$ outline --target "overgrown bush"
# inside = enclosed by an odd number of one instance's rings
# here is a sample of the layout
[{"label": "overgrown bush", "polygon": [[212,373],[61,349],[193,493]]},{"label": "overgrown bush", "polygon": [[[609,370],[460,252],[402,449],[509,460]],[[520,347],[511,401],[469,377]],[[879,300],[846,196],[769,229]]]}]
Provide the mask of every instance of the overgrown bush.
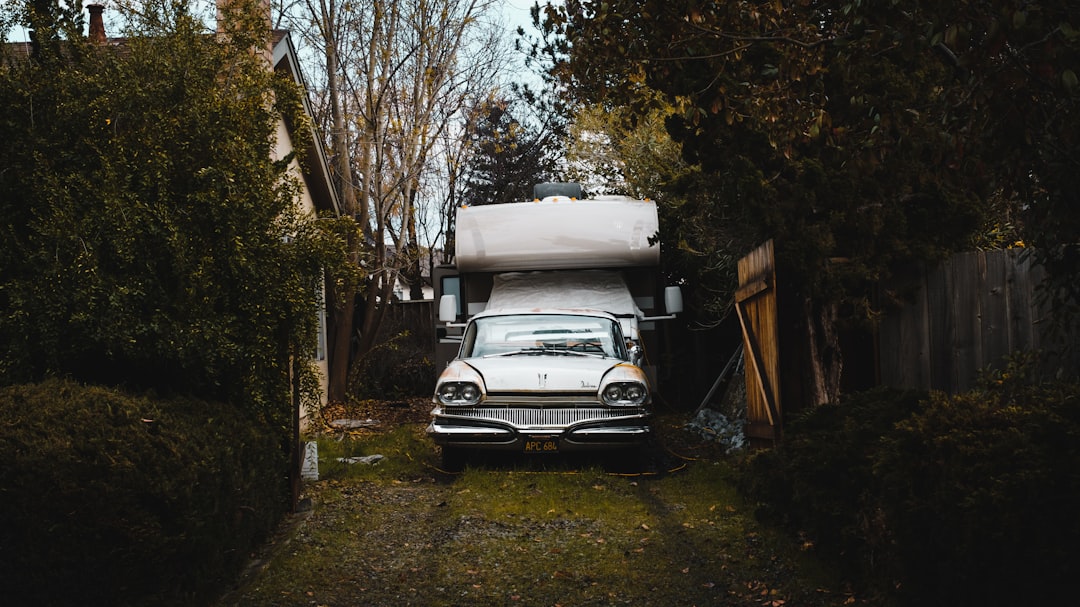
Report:
[{"label": "overgrown bush", "polygon": [[1005,370],[985,376],[977,389],[961,395],[903,393],[879,390],[855,395],[839,404],[820,407],[790,425],[783,446],[751,457],[744,470],[743,487],[749,497],[761,503],[761,510],[807,536],[822,551],[851,566],[851,572],[872,586],[898,588],[911,605],[1000,605],[1033,604],[1054,599],[1080,565],[1080,521],[1075,514],[1080,511],[1080,386],[1065,382],[1043,383],[1027,376],[1027,363],[1015,362]]},{"label": "overgrown bush", "polygon": [[235,408],[192,399],[137,397],[98,387],[85,387],[71,381],[49,380],[39,384],[0,388],[0,581],[6,603],[32,605],[202,605],[236,575],[255,545],[266,537],[289,505],[282,431],[239,414]]},{"label": "overgrown bush", "polygon": [[793,420],[785,431],[786,440],[779,448],[754,454],[743,471],[741,483],[743,492],[760,502],[759,514],[805,534],[822,553],[839,558],[856,574],[876,576],[883,573],[881,564],[889,543],[876,501],[875,458],[879,451],[882,437],[892,432],[896,424],[912,415],[919,409],[926,394],[921,392],[877,389],[847,397],[841,403],[822,405]]},{"label": "overgrown bush", "polygon": [[[273,146],[279,119],[291,122],[300,146],[305,123],[301,91],[286,79],[275,77],[257,52],[264,27],[252,0],[230,2],[229,36],[206,36],[205,25],[182,3],[144,3],[119,52],[104,52],[73,31],[62,44],[44,45],[36,59],[0,62],[0,207],[0,385],[37,382],[48,376],[72,377],[96,385],[121,385],[189,394],[288,419],[290,357],[315,350],[319,288],[325,272],[342,267],[341,243],[299,209],[299,180],[288,171],[288,158],[276,160]],[[312,377],[310,364],[294,370]]]},{"label": "overgrown bush", "polygon": [[1080,386],[1066,382],[1040,383],[1028,379],[1025,366],[1014,364],[987,377],[980,388],[960,395],[933,394],[927,407],[903,422],[884,438],[873,467],[879,486],[877,500],[891,533],[899,573],[915,596],[931,597],[940,605],[996,605],[1053,604],[1080,569],[1080,417]]},{"label": "overgrown bush", "polygon": [[357,399],[395,399],[431,395],[434,391],[436,373],[434,363],[431,357],[432,345],[409,330],[396,325],[386,332],[391,336],[377,344],[363,357],[354,363],[350,384],[350,396]]}]

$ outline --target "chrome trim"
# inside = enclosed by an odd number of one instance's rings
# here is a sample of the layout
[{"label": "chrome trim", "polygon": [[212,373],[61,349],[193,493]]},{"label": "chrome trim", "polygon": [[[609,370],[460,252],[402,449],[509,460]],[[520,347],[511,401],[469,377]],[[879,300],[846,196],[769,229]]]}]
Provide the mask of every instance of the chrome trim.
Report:
[{"label": "chrome trim", "polygon": [[623,409],[600,407],[444,407],[441,412],[444,419],[460,418],[506,424],[518,429],[561,428],[588,422],[601,422],[621,419],[641,417],[646,413],[639,407],[627,407]]},{"label": "chrome trim", "polygon": [[570,392],[556,393],[540,391],[531,393],[525,392],[504,392],[488,393],[482,402],[483,405],[491,406],[512,407],[522,406],[535,407],[597,407],[601,406],[597,400],[597,390],[591,390],[587,392]]}]

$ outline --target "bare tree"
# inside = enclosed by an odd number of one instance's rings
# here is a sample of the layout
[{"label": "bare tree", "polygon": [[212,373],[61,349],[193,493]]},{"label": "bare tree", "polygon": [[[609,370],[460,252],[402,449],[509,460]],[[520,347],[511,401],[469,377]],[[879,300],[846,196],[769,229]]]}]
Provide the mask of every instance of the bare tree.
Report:
[{"label": "bare tree", "polygon": [[[446,146],[455,146],[455,130],[471,100],[488,95],[507,60],[508,46],[494,14],[498,4],[493,0],[303,0],[303,21],[297,29],[306,30],[305,44],[321,57],[321,81],[316,87],[320,122],[328,129],[337,180],[346,212],[354,216],[360,226],[351,247],[356,261],[366,266],[366,279],[359,285],[340,284],[334,307],[334,329],[330,377],[330,400],[344,400],[349,360],[367,352],[374,344],[398,279],[408,283],[415,296],[419,294],[424,243],[417,225],[434,212],[440,184],[429,182],[443,174],[434,168]],[[361,314],[354,313],[357,296],[362,297]]]}]

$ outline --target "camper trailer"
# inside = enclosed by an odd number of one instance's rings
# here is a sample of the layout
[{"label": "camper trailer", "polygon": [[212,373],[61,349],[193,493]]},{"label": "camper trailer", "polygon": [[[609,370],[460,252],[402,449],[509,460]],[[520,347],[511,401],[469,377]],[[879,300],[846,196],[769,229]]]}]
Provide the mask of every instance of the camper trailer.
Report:
[{"label": "camper trailer", "polygon": [[462,207],[456,213],[455,264],[434,269],[433,280],[438,307],[436,363],[439,370],[429,434],[443,449],[444,465],[455,465],[465,449],[493,449],[535,454],[633,447],[648,439],[655,369],[647,354],[657,346],[657,323],[682,311],[681,294],[677,287],[662,288],[658,275],[659,249],[657,212],[655,202],[614,196],[580,199],[580,187],[564,184],[541,184],[533,201]]}]

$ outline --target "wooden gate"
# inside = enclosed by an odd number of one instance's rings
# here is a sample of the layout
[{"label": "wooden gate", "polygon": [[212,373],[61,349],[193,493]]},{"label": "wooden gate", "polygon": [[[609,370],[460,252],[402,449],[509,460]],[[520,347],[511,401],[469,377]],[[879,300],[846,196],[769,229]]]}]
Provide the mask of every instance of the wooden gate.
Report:
[{"label": "wooden gate", "polygon": [[777,313],[775,261],[773,240],[769,240],[738,262],[738,288],[735,294],[735,306],[742,330],[746,361],[745,368],[747,395],[747,436],[751,439],[779,440],[782,426],[779,386],[779,343]]}]

